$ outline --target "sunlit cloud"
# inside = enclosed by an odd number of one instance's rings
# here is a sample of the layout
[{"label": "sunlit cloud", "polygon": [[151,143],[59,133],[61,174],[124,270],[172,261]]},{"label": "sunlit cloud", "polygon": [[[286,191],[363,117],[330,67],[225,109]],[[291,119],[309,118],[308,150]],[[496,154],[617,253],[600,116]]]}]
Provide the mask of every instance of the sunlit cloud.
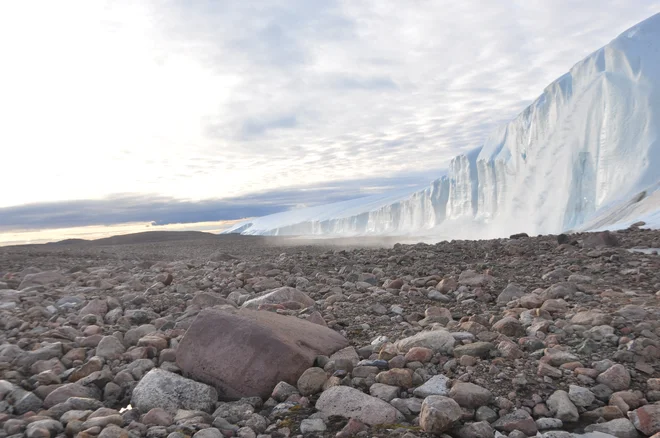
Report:
[{"label": "sunlit cloud", "polygon": [[550,83],[575,63],[631,26],[660,10],[660,0],[546,1],[539,0],[393,1],[285,0],[194,2],[179,0],[109,1],[93,0],[0,2],[0,53],[4,60],[0,86],[1,151],[0,208],[49,203],[65,211],[72,201],[119,202],[120,194],[193,203],[246,200],[255,214],[269,212],[258,206],[277,205],[281,210],[321,201],[295,191],[297,198],[270,202],[260,194],[305,187],[340,187],[336,200],[393,187],[388,178],[409,175],[424,184],[455,155],[479,145],[492,129],[516,116]]}]

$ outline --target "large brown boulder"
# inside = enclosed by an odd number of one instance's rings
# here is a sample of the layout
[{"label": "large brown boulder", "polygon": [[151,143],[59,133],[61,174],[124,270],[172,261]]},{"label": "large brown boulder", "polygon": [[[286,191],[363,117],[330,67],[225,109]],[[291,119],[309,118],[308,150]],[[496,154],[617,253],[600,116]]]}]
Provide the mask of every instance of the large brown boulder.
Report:
[{"label": "large brown boulder", "polygon": [[348,340],[331,329],[296,318],[268,312],[243,309],[229,313],[208,308],[199,314],[186,333],[177,350],[177,364],[186,376],[213,386],[217,389],[220,398],[229,400],[253,396],[268,397],[276,385],[281,381],[294,385],[305,370],[312,366],[317,355],[329,355],[348,345]]}]

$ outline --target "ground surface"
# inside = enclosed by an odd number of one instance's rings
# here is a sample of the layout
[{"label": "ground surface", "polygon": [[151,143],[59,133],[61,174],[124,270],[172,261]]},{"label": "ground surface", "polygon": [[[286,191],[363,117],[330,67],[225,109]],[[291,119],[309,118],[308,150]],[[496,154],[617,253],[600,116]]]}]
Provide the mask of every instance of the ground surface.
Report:
[{"label": "ground surface", "polygon": [[[248,417],[232,416],[221,406],[208,417],[166,418],[164,425],[152,424],[135,410],[99,425],[83,414],[78,421],[62,417],[63,400],[51,395],[68,383],[91,389],[84,397],[100,399],[106,409],[92,415],[108,419],[129,403],[134,388],[147,371],[156,366],[178,373],[175,349],[200,308],[237,305],[280,286],[292,286],[304,292],[317,303],[307,311],[288,303],[265,306],[266,310],[306,318],[316,309],[328,327],[344,335],[363,359],[384,359],[390,362],[375,374],[357,378],[350,373],[374,364],[355,363],[341,370],[326,366],[325,392],[334,384],[353,387],[389,401],[407,416],[397,425],[369,428],[363,436],[423,435],[413,389],[436,375],[447,376],[451,388],[458,382],[471,382],[490,393],[479,407],[450,392],[445,394],[459,401],[464,414],[446,430],[451,436],[470,437],[476,432],[459,426],[472,423],[509,434],[512,415],[532,414],[533,420],[562,418],[561,430],[581,431],[590,424],[622,417],[627,423],[616,427],[632,427],[628,413],[660,399],[660,323],[657,294],[660,290],[660,257],[652,251],[638,252],[632,248],[660,248],[660,232],[632,229],[606,236],[572,235],[561,245],[556,236],[406,245],[380,239],[310,241],[229,235],[217,236],[202,233],[125,236],[97,241],[0,248],[0,375],[9,389],[0,389],[0,417],[6,433],[28,430],[35,436],[87,430],[88,435],[121,436],[166,436],[171,433],[191,434],[203,427],[241,436],[263,433],[273,436],[298,435],[303,418],[322,418],[328,430],[315,435],[334,436],[347,422],[334,412],[319,413],[314,409],[319,393],[290,399],[299,405],[282,416],[273,413],[274,400],[253,401]],[[456,341],[452,349],[429,346],[432,354],[422,361],[407,356],[395,342],[431,329],[450,331]],[[569,390],[571,384],[592,392],[586,404],[553,393]],[[482,342],[486,353],[456,354],[458,346]],[[113,336],[121,341],[117,351],[108,352],[101,340]],[[379,392],[384,384],[394,387],[395,399]],[[414,383],[399,381],[395,370],[404,370]],[[548,400],[551,396],[562,400],[561,409]],[[93,403],[77,410],[99,411]],[[421,425],[428,430],[433,419],[426,418]],[[166,344],[153,341],[153,330]],[[611,379],[624,381],[618,387],[609,383]],[[268,424],[254,426],[257,417]],[[21,397],[30,409],[18,406]]]}]

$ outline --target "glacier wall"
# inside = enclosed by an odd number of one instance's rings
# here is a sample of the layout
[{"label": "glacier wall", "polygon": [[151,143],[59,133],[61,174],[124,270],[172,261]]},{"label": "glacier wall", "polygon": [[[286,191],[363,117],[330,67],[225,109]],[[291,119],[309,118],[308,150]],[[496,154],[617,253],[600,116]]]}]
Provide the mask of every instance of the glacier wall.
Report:
[{"label": "glacier wall", "polygon": [[[554,233],[578,228],[599,218],[606,218],[608,209],[618,208],[647,189],[656,192],[660,174],[660,13],[632,28],[576,65],[566,74],[547,87],[541,96],[512,121],[492,134],[482,146],[452,159],[446,173],[426,187],[280,213],[241,223],[227,231],[248,234],[285,235],[444,234],[456,237],[496,237],[524,231],[531,234]],[[660,211],[660,202],[650,206],[647,200],[645,210]],[[619,214],[610,217],[633,218]],[[603,226],[602,220],[593,222]]]}]

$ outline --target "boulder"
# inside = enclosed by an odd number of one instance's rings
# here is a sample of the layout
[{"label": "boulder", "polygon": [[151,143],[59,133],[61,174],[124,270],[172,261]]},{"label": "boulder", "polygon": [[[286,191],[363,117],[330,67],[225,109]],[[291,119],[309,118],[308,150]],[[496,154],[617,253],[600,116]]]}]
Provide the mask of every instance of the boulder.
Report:
[{"label": "boulder", "polygon": [[173,373],[159,369],[153,369],[143,377],[133,391],[130,404],[144,414],[155,408],[162,408],[173,415],[178,409],[212,412],[218,399],[217,391],[211,386],[191,380]]},{"label": "boulder", "polygon": [[295,385],[302,374],[311,366],[318,355],[328,356],[348,345],[348,341],[338,333],[326,327],[293,317],[244,309],[231,313],[209,309],[200,312],[186,333],[177,349],[177,364],[186,376],[213,386],[217,389],[221,398],[228,400],[254,396],[268,398],[276,385],[282,381]]},{"label": "boulder", "polygon": [[404,417],[398,410],[388,403],[378,398],[368,395],[357,389],[345,386],[334,386],[323,392],[316,403],[316,409],[326,416],[330,416],[334,415],[358,420],[368,425],[391,424],[397,423],[403,421]]}]

